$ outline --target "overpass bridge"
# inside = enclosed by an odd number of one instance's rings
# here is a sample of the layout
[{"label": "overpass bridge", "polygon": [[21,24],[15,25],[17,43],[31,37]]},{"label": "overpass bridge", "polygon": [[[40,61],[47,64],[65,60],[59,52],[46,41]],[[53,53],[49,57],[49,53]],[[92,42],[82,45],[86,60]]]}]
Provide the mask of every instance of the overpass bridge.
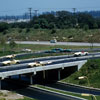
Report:
[{"label": "overpass bridge", "polygon": [[[1,88],[1,80],[5,80],[4,79],[15,75],[19,75],[20,78],[21,75],[25,75],[29,74],[30,76],[30,84],[33,84],[33,76],[40,74],[41,75],[41,76],[38,76],[41,77],[42,76],[43,78],[54,78],[56,75],[56,77],[59,81],[61,79],[61,75],[65,75],[63,74],[68,73],[70,74],[73,73],[81,68],[83,64],[84,65],[87,61],[88,60],[83,60],[81,61],[69,62],[57,64],[51,65],[42,66],[30,68],[12,70],[0,72],[0,90]],[[43,73],[41,74],[39,73]]]}]

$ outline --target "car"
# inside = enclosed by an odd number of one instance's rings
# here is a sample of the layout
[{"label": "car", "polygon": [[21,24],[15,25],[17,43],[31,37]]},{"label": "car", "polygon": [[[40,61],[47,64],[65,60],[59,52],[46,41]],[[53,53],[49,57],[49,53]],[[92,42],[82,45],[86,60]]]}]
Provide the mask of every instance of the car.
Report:
[{"label": "car", "polygon": [[29,49],[22,49],[22,52],[31,52],[33,50]]},{"label": "car", "polygon": [[45,51],[43,52],[45,53],[56,53],[56,50],[47,50]]},{"label": "car", "polygon": [[64,49],[63,53],[64,52],[72,52],[72,49]]},{"label": "car", "polygon": [[56,53],[57,52],[63,52],[64,49],[60,48],[56,48],[51,50]]},{"label": "car", "polygon": [[7,58],[13,58],[17,55],[13,54],[11,55],[4,56]]},{"label": "car", "polygon": [[2,64],[5,65],[18,64],[21,62],[18,60],[12,59],[14,60],[11,60],[3,61]]},{"label": "car", "polygon": [[53,62],[49,61],[42,62],[36,61],[38,62],[29,63],[28,65],[29,67],[33,67],[44,66]]},{"label": "car", "polygon": [[55,38],[54,40],[50,40],[50,43],[56,43],[57,41]]},{"label": "car", "polygon": [[64,49],[60,48],[56,48],[51,50],[54,50],[52,51],[59,52],[71,52],[73,50],[71,49]]},{"label": "car", "polygon": [[81,51],[83,52],[78,52],[74,53],[74,56],[84,56],[90,54],[87,52]]}]

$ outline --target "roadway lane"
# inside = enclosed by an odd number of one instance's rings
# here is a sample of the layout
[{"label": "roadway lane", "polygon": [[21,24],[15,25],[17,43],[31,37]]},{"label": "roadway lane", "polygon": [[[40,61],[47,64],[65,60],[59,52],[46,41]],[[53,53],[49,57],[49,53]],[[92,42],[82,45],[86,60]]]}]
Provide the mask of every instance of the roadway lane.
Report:
[{"label": "roadway lane", "polygon": [[45,85],[53,88],[54,88],[63,90],[77,93],[87,93],[96,95],[100,95],[100,90],[98,90],[88,89],[76,86],[65,84],[57,82],[58,83],[47,84]]},{"label": "roadway lane", "polygon": [[18,80],[16,84],[16,81],[12,81],[6,80],[2,82],[2,86],[3,84],[2,89],[10,90],[11,92],[11,90],[15,91],[15,92],[25,96],[33,98],[37,100],[83,100],[83,99],[75,97],[73,97],[65,95],[58,94],[51,92],[47,91],[32,87],[28,87],[28,83],[27,86],[25,82],[25,84],[19,80]]},{"label": "roadway lane", "polygon": [[[50,41],[14,41],[18,44],[34,44],[47,45],[65,45],[78,46],[91,46],[91,43],[79,42],[60,42],[54,43],[50,43]],[[93,46],[100,46],[100,43],[93,43]],[[8,41],[7,43],[9,43]]]},{"label": "roadway lane", "polygon": [[[48,65],[52,65],[59,64],[63,63],[62,64],[64,63],[71,62],[84,60],[89,59],[93,59],[100,58],[100,54],[99,56],[97,55],[93,56],[84,56],[71,58],[61,59],[57,60],[57,58],[55,62],[54,60],[51,64],[46,64]],[[26,64],[19,64],[8,66],[1,66],[0,68],[0,72],[10,71],[14,70],[18,70],[28,68],[28,63],[24,63]],[[40,59],[39,61],[41,61]],[[43,59],[42,61],[44,61]],[[46,61],[46,60],[45,59],[45,61]]]},{"label": "roadway lane", "polygon": [[17,93],[21,94],[25,96],[26,96],[37,99],[38,100],[82,100],[80,97],[80,99],[72,97],[66,95],[66,96],[61,95],[50,92],[45,91],[35,88],[37,89],[33,88],[28,87],[28,88],[23,89],[19,90],[17,90]]}]

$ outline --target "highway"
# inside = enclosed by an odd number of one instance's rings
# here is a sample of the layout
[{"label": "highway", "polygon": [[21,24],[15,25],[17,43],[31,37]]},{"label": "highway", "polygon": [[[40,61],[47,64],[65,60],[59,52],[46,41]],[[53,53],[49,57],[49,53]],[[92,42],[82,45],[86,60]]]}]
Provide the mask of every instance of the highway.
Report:
[{"label": "highway", "polygon": [[54,93],[41,90],[36,88],[37,89],[29,87],[24,89],[18,90],[17,89],[17,93],[19,93],[25,96],[26,96],[37,99],[38,100],[82,100],[84,99],[72,97],[66,95],[62,95]]},{"label": "highway", "polygon": [[[65,45],[78,46],[91,46],[91,43],[79,42],[62,42],[50,43],[50,41],[14,41],[18,44],[34,44],[47,45]],[[93,46],[100,46],[100,43],[93,43]],[[8,41],[7,43],[9,43]]]},{"label": "highway", "polygon": [[[84,56],[78,57],[69,56],[65,55],[67,56],[50,57],[44,58],[46,57],[33,59],[22,61],[21,64],[8,66],[2,66],[1,64],[0,71],[2,72],[14,70],[18,70],[23,69],[28,67],[28,63],[30,62],[37,61],[46,61],[50,60],[54,62],[50,64],[47,65],[52,65],[64,63],[78,61],[89,59],[100,58],[100,53],[95,53],[97,54],[89,54],[88,56]],[[18,91],[17,92],[26,96],[32,97],[37,99],[40,100],[47,100],[47,97],[50,97],[50,100],[74,100],[76,99],[73,99],[68,96],[62,96],[54,94],[52,94],[48,92],[36,89],[35,89],[28,87],[24,89],[22,89]],[[86,89],[83,89],[78,87],[66,86],[66,87],[63,85],[55,83],[56,84],[52,84],[49,86],[56,88],[57,88],[68,91],[79,93],[85,92],[86,93],[90,93],[90,90]],[[100,95],[100,92],[91,90],[91,93],[96,95]],[[82,99],[78,99],[76,100],[81,100]]]},{"label": "highway", "polygon": [[19,81],[18,83],[15,82],[19,80],[14,81],[14,79],[12,83],[12,81],[6,81],[5,86],[4,84],[5,87],[3,88],[8,87],[6,89],[14,91],[19,94],[29,97],[33,98],[37,100],[85,100],[85,99],[74,97],[67,95],[59,94],[52,92],[44,90],[38,89],[40,88],[35,88],[31,86],[32,87],[28,86],[30,87],[21,84],[24,83]]},{"label": "highway", "polygon": [[100,58],[100,53],[96,53],[98,54],[92,55],[93,54],[86,56],[74,57],[70,56],[72,57],[64,56],[53,57],[49,57],[45,58],[46,57],[41,58],[31,59],[21,61],[20,64],[13,65],[7,66],[2,66],[2,63],[0,63],[1,64],[0,68],[0,72],[8,71],[15,70],[23,69],[28,68],[28,63],[36,61],[52,61],[52,63],[50,64],[46,64],[49,65],[61,64],[62,63],[63,64],[64,63],[78,61],[90,59],[93,59]]},{"label": "highway", "polygon": [[92,90],[94,89],[85,88],[77,86],[66,84],[59,82],[55,83],[49,84],[44,84],[47,86],[58,89],[62,90],[67,91],[78,93],[85,93],[97,95],[100,95],[100,90]]}]

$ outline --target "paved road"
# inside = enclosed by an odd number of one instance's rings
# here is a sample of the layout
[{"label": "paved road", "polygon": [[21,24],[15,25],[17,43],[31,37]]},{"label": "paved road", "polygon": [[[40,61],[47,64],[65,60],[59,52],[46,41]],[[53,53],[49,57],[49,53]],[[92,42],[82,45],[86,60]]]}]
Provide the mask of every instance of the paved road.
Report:
[{"label": "paved road", "polygon": [[[99,53],[97,54],[93,55],[95,56],[91,55],[78,57],[66,58],[68,57],[64,56],[61,58],[61,56],[57,58],[50,58],[38,59],[37,61],[41,61],[52,60],[56,60],[54,61],[50,64],[46,64],[49,65],[61,64],[62,63],[63,64],[64,63],[78,61],[90,59],[93,59],[100,58],[100,54]],[[36,60],[32,59],[34,60],[31,59],[29,60],[24,61],[19,64],[8,66],[2,66],[1,62],[0,65],[1,63],[0,68],[0,72],[10,71],[14,70],[18,70],[27,68],[28,67],[28,63],[36,61]],[[59,58],[59,59],[58,60],[58,58]]]},{"label": "paved road", "polygon": [[78,99],[77,97],[77,99],[73,97],[73,98],[69,96],[66,95],[66,96],[59,95],[54,93],[46,92],[48,91],[43,91],[38,89],[32,88],[27,88],[25,89],[24,89],[17,91],[19,93],[25,96],[26,96],[37,99],[38,100],[81,100],[83,99]]},{"label": "paved road", "polygon": [[[80,46],[92,46],[92,44],[91,43],[77,42],[63,42],[51,43],[48,41],[16,41],[16,43],[21,44],[35,44],[48,45],[67,45]],[[100,43],[93,43],[93,46],[100,46]],[[9,43],[9,42],[8,41],[8,43]]]},{"label": "paved road", "polygon": [[87,93],[96,95],[100,95],[100,90],[98,90],[88,89],[76,86],[65,84],[62,83],[62,84],[58,82],[56,83],[48,84],[45,86],[53,87],[54,88],[63,90],[72,92],[81,93]]},{"label": "paved road", "polygon": [[27,87],[21,84],[20,85],[20,81],[16,83],[17,82],[12,81],[14,82],[10,81],[7,81],[3,83],[4,87],[4,89],[12,90],[16,92],[25,96],[33,98],[37,100],[83,100],[83,99],[75,97],[71,97],[66,95],[65,96],[61,95],[59,95],[55,93],[44,91],[43,90],[31,87]]}]

